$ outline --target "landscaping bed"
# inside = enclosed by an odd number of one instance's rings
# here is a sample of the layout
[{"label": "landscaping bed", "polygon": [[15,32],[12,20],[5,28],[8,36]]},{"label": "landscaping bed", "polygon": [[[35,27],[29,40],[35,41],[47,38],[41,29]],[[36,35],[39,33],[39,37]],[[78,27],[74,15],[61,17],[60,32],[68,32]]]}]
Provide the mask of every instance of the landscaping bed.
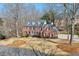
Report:
[{"label": "landscaping bed", "polygon": [[72,54],[73,53],[74,54],[75,53],[79,53],[79,43],[74,43],[71,45],[68,43],[61,43],[57,45],[57,47],[64,51]]},{"label": "landscaping bed", "polygon": [[10,38],[5,41],[6,40],[0,41],[1,43],[0,44],[5,44],[6,46],[13,47],[21,48],[34,50],[37,51],[43,52],[49,55],[69,55],[73,53],[79,53],[79,50],[78,52],[79,48],[78,45],[79,47],[79,42],[76,43],[76,42],[72,44],[72,46],[68,44],[69,42],[69,40],[65,39],[64,40],[58,39],[48,39],[44,38],[46,39],[42,38],[30,37],[24,38],[26,37],[22,38]]},{"label": "landscaping bed", "polygon": [[24,44],[26,44],[26,42],[22,40],[17,40],[12,43],[7,45],[9,46],[18,47]]}]

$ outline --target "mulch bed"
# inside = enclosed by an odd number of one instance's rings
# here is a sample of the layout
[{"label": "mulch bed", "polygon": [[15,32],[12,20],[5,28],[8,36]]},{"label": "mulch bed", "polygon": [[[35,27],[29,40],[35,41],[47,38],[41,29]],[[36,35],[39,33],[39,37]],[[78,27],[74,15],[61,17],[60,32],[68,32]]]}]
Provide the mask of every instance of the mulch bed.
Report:
[{"label": "mulch bed", "polygon": [[79,42],[78,44],[76,43],[75,43],[71,45],[67,43],[59,43],[57,46],[57,47],[66,52],[73,53],[79,53]]},{"label": "mulch bed", "polygon": [[25,44],[26,44],[26,42],[22,40],[18,40],[10,44],[7,45],[10,46],[17,47],[22,45]]}]

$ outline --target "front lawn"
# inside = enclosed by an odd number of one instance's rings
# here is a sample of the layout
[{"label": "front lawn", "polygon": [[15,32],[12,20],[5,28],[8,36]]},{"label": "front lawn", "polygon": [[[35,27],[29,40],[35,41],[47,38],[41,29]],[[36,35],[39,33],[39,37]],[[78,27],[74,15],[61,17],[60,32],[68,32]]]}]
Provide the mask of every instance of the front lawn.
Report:
[{"label": "front lawn", "polygon": [[[24,38],[26,37],[22,38],[10,38],[5,41],[0,41],[1,42],[3,43],[0,43],[1,44],[6,44],[4,45],[13,47],[22,48],[35,50],[46,53],[46,54],[51,55],[70,55],[73,51],[73,53],[78,52],[79,52],[78,47],[79,49],[78,45],[79,47],[79,42],[75,42],[74,44],[74,41],[72,46],[71,46],[68,44],[69,40],[65,39],[67,40],[63,39],[65,40],[59,39],[48,39],[47,41],[45,37],[45,39],[43,38],[30,37]],[[75,48],[76,48],[76,49],[75,50]]]}]

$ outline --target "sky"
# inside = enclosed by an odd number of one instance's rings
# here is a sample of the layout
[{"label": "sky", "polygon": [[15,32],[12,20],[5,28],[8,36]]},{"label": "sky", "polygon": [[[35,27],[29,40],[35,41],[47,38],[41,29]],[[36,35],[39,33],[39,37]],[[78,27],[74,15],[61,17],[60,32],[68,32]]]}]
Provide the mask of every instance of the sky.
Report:
[{"label": "sky", "polygon": [[[36,9],[41,10],[43,9],[44,5],[45,4],[40,3],[36,3],[34,4],[36,8]],[[1,11],[4,7],[4,3],[0,3],[0,9]]]},{"label": "sky", "polygon": [[36,4],[34,4],[37,9],[39,10],[43,10],[44,4],[40,3]]},{"label": "sky", "polygon": [[[36,9],[40,11],[42,11],[44,8],[43,9],[44,5],[43,3],[33,3],[34,6],[35,4]],[[4,8],[4,3],[0,3],[0,17],[2,17],[2,11],[6,10],[4,9],[5,7]]]},{"label": "sky", "polygon": [[5,5],[1,3],[0,4],[0,10],[4,8],[3,6]]},{"label": "sky", "polygon": [[[35,5],[36,9],[41,11],[42,10],[44,9],[45,5],[44,3],[33,3],[31,4]],[[3,10],[4,6],[4,3],[0,3],[0,10]],[[59,10],[60,8],[60,6],[59,8],[60,4],[55,4],[58,5],[54,7]]]}]

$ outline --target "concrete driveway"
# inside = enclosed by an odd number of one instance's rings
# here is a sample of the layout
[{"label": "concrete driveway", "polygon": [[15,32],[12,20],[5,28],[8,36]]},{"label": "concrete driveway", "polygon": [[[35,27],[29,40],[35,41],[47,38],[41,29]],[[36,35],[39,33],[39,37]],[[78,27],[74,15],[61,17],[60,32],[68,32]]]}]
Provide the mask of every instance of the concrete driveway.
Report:
[{"label": "concrete driveway", "polygon": [[[71,35],[69,34],[70,35],[66,34],[58,34],[58,38],[61,39],[68,39],[69,36],[69,40]],[[74,35],[73,38],[73,40],[78,41],[79,41],[79,36],[78,35]]]}]

